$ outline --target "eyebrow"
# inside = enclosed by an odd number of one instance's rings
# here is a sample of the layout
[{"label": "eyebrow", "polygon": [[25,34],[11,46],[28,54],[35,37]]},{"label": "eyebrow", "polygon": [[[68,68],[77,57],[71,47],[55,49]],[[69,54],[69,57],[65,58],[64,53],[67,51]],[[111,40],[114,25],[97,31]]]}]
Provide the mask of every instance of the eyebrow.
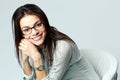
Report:
[{"label": "eyebrow", "polygon": [[[33,27],[39,22],[41,21],[39,20],[37,21],[36,21],[32,27]],[[27,28],[31,28],[28,26],[24,26],[20,29]]]}]

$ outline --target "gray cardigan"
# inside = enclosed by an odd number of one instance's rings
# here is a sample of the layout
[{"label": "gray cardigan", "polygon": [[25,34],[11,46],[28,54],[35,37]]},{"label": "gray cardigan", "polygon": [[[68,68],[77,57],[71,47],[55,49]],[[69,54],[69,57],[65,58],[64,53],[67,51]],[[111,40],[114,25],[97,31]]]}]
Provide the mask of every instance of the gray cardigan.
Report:
[{"label": "gray cardigan", "polygon": [[[62,40],[58,40],[60,41],[57,41],[56,51],[54,53],[53,62],[52,66],[48,67],[50,68],[50,70],[47,76],[43,79],[41,80],[100,80],[99,76],[97,74],[92,67],[88,62],[82,55],[82,53],[81,55],[78,48],[75,44]],[[37,80],[35,75],[34,68],[33,66],[32,75],[30,76],[28,76],[24,74],[24,80]]]}]

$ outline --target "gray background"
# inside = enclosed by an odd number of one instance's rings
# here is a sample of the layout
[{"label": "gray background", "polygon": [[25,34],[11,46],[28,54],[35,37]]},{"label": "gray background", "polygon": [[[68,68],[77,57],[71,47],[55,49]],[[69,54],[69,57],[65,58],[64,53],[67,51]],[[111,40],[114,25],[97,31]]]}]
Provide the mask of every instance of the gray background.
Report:
[{"label": "gray background", "polygon": [[[40,6],[44,11],[47,14],[50,24],[54,26],[59,30],[65,33],[71,37],[78,45],[80,49],[84,48],[99,49],[104,50],[109,52],[114,56],[115,56],[118,61],[120,62],[120,57],[119,59],[120,53],[120,27],[120,0],[10,0],[1,0],[0,3],[0,37],[1,35],[0,42],[1,46],[0,47],[1,54],[0,59],[0,80],[23,80],[21,79],[22,75],[22,71],[19,66],[15,57],[13,41],[12,37],[11,24],[11,17],[16,8],[26,3],[34,3]],[[120,67],[118,67],[118,72],[120,75]],[[120,80],[120,78],[118,79],[119,80]]]}]

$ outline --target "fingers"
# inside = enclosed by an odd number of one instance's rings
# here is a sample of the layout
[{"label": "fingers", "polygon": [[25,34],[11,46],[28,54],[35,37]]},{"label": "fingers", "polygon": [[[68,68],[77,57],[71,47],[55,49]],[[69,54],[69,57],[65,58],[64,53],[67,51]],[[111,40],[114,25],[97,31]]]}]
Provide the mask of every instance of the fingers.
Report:
[{"label": "fingers", "polygon": [[26,39],[22,39],[20,43],[19,44],[19,49],[24,51],[25,52],[31,52],[35,50],[36,50],[36,46],[30,42],[30,41]]},{"label": "fingers", "polygon": [[27,48],[28,48],[27,40],[24,39],[23,38],[19,44],[19,49],[22,51],[22,55],[26,56],[24,55],[29,56],[29,53]]},{"label": "fingers", "polygon": [[26,49],[28,45],[28,41],[26,39],[22,39],[20,43],[19,44],[19,49],[24,50]]},{"label": "fingers", "polygon": [[21,42],[22,44],[27,45],[29,41],[26,39],[22,39]]},{"label": "fingers", "polygon": [[35,57],[39,52],[36,46],[30,42],[30,41],[26,39],[22,39],[20,43],[19,44],[19,49],[22,50],[23,54],[25,54],[30,57],[34,59],[35,59],[34,55]]},{"label": "fingers", "polygon": [[24,43],[22,42],[20,42],[19,47],[20,50],[25,50],[26,47]]}]

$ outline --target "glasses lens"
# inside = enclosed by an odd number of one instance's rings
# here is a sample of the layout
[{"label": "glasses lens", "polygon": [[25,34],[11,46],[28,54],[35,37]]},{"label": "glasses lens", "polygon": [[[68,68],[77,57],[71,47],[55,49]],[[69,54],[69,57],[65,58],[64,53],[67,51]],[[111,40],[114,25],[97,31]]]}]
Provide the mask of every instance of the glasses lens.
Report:
[{"label": "glasses lens", "polygon": [[23,30],[23,34],[27,34],[31,33],[31,28],[28,28]]},{"label": "glasses lens", "polygon": [[42,25],[43,27],[42,22],[39,22],[35,25],[35,29],[39,29]]}]

